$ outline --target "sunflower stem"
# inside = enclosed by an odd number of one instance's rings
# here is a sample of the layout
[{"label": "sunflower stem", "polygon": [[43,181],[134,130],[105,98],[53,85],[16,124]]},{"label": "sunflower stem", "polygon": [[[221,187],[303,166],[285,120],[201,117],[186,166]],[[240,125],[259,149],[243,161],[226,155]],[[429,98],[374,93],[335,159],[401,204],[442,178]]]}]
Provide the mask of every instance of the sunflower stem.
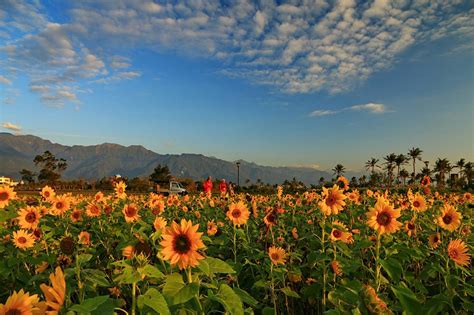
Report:
[{"label": "sunflower stem", "polygon": [[132,304],[131,315],[135,315],[136,313],[136,282],[135,282],[133,283],[132,284]]},{"label": "sunflower stem", "polygon": [[378,293],[380,286],[380,277],[381,267],[379,263],[380,253],[381,234],[379,233],[377,233],[376,248],[376,258],[375,265],[376,269],[375,278],[376,290]]},{"label": "sunflower stem", "polygon": [[323,313],[326,309],[326,289],[327,275],[326,262],[324,258],[325,254],[325,228],[326,216],[327,215],[323,214],[322,225],[322,230],[321,241],[322,245],[323,261],[323,301],[322,299]]},{"label": "sunflower stem", "polygon": [[236,265],[237,261],[237,255],[236,238],[236,226],[234,223],[234,233],[233,237],[234,253],[234,262]]},{"label": "sunflower stem", "polygon": [[273,262],[270,263],[271,270],[270,268],[271,280],[271,284],[272,300],[274,308],[275,314],[277,314],[277,305],[276,301],[275,288],[273,272]]}]

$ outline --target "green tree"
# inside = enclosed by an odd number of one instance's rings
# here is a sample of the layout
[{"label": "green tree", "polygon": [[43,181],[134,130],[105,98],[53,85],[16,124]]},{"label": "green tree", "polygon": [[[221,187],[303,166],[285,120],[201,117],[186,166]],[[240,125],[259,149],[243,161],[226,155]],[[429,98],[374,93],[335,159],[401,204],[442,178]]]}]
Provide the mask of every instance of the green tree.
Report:
[{"label": "green tree", "polygon": [[420,160],[421,162],[421,155],[423,151],[421,149],[412,147],[414,148],[409,150],[408,155],[412,160],[413,171],[412,176],[412,182],[415,183],[416,173],[416,160]]},{"label": "green tree", "polygon": [[43,183],[44,182],[48,183],[53,184],[59,181],[61,177],[61,173],[67,168],[67,164],[65,159],[61,158],[61,159],[56,158],[50,151],[46,151],[41,155],[37,155],[33,161],[35,165],[41,167],[38,177],[38,181]]},{"label": "green tree", "polygon": [[397,155],[393,153],[390,154],[384,157],[385,163],[384,162],[386,171],[387,169],[388,184],[388,188],[390,188],[393,182],[393,173],[395,165],[395,160],[396,162]]},{"label": "green tree", "polygon": [[153,173],[149,176],[150,181],[154,182],[156,184],[165,182],[169,182],[172,176],[168,166],[161,166],[161,164],[157,164],[159,165],[154,169]]},{"label": "green tree", "polygon": [[405,155],[404,154],[400,154],[396,156],[395,160],[395,164],[397,167],[397,180],[400,181],[400,167],[407,163],[408,161]]},{"label": "green tree", "polygon": [[379,168],[381,167],[376,164],[380,161],[378,160],[380,159],[372,158],[365,163],[365,167],[367,170],[371,170],[371,174],[374,174],[375,172],[375,167]]},{"label": "green tree", "polygon": [[338,177],[344,174],[345,170],[345,167],[341,164],[337,164],[332,170],[336,176],[337,177]]},{"label": "green tree", "polygon": [[31,171],[26,169],[23,169],[19,172],[21,176],[21,180],[26,183],[31,184],[35,182],[35,177],[37,174]]},{"label": "green tree", "polygon": [[450,162],[445,158],[442,159],[438,158],[435,163],[434,171],[437,173],[438,188],[443,188],[445,183],[445,177],[446,173],[450,171],[451,167]]}]

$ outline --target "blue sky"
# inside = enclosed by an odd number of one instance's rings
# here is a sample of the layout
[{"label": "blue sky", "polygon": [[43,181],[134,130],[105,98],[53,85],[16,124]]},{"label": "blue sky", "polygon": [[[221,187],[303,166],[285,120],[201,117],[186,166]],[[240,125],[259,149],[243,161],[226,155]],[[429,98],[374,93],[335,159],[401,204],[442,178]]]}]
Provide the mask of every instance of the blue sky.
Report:
[{"label": "blue sky", "polygon": [[178,4],[146,0],[120,1],[19,1],[8,0],[0,2],[0,122],[3,130],[21,134],[32,134],[66,145],[111,142],[125,145],[140,144],[158,153],[200,153],[228,160],[243,159],[265,165],[312,166],[327,170],[339,162],[353,170],[359,170],[370,157],[382,157],[392,152],[405,153],[413,146],[422,148],[426,161],[444,157],[454,161],[462,157],[473,161],[474,77],[474,5],[468,1],[323,1],[260,1],[191,1]]}]

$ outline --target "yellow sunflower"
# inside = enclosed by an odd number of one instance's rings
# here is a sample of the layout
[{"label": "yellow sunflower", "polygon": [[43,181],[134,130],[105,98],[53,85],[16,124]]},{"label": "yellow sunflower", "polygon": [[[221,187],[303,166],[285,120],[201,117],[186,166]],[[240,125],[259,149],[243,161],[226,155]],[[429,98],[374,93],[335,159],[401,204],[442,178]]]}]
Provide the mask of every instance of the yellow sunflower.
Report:
[{"label": "yellow sunflower", "polygon": [[268,253],[272,263],[276,265],[281,264],[285,264],[287,254],[283,248],[273,246],[269,248]]},{"label": "yellow sunflower", "polygon": [[0,185],[0,209],[2,209],[8,205],[10,201],[16,198],[16,192],[14,192],[13,188],[10,187],[5,185]]},{"label": "yellow sunflower", "polygon": [[97,202],[103,202],[104,200],[104,194],[100,191],[98,192],[94,195],[94,200]]},{"label": "yellow sunflower", "polygon": [[349,188],[349,181],[342,175],[337,178],[336,182],[339,186],[341,188],[344,190],[348,190]]},{"label": "yellow sunflower", "polygon": [[61,215],[65,213],[70,207],[70,202],[69,198],[65,195],[59,195],[54,198],[53,203],[51,210],[52,215]]},{"label": "yellow sunflower", "polygon": [[456,240],[451,241],[448,246],[448,254],[451,259],[458,265],[462,266],[466,266],[469,265],[471,256],[468,253],[468,248],[465,243],[461,240],[460,239],[456,239]]},{"label": "yellow sunflower", "polygon": [[19,230],[14,232],[13,233],[13,242],[16,247],[20,249],[25,249],[30,248],[34,246],[34,235],[25,230]]},{"label": "yellow sunflower", "polygon": [[322,211],[325,215],[338,214],[343,209],[346,204],[343,199],[347,199],[343,192],[337,185],[332,186],[334,187],[328,189],[323,187],[322,199],[318,204]]},{"label": "yellow sunflower", "polygon": [[41,191],[40,195],[47,201],[51,201],[53,200],[55,196],[55,192],[54,189],[49,186],[44,186]]},{"label": "yellow sunflower", "polygon": [[214,223],[214,219],[213,219],[207,222],[207,234],[210,236],[212,236],[216,234],[218,230],[218,228],[215,222]]},{"label": "yellow sunflower", "polygon": [[98,204],[94,203],[89,203],[86,208],[86,215],[90,217],[99,217],[101,213],[101,208]]},{"label": "yellow sunflower", "polygon": [[194,267],[198,265],[200,260],[205,258],[197,251],[205,247],[201,239],[202,233],[197,231],[199,227],[199,224],[193,225],[192,222],[182,219],[180,224],[173,222],[171,226],[163,233],[163,239],[160,243],[162,247],[161,253],[164,259],[170,261],[171,265],[178,265],[181,271],[189,266]]},{"label": "yellow sunflower", "polygon": [[410,201],[411,201],[412,209],[417,212],[424,212],[427,208],[427,204],[425,199],[422,195],[417,192]]},{"label": "yellow sunflower", "polygon": [[405,224],[405,230],[410,237],[416,235],[416,226],[413,219],[409,221],[406,221]]},{"label": "yellow sunflower", "polygon": [[29,206],[25,208],[21,209],[18,213],[18,222],[19,226],[23,229],[34,229],[38,226],[41,215],[37,208]]},{"label": "yellow sunflower", "polygon": [[125,191],[127,186],[126,185],[123,181],[118,181],[120,182],[116,183],[114,188],[115,192],[117,198],[121,199],[125,199],[127,196],[126,192]]},{"label": "yellow sunflower", "polygon": [[167,220],[161,217],[156,217],[154,221],[153,225],[156,231],[162,231],[166,228],[167,224]]},{"label": "yellow sunflower", "polygon": [[462,217],[460,213],[455,210],[457,209],[453,206],[448,204],[444,204],[442,210],[441,217],[440,215],[437,219],[438,225],[442,228],[452,232],[460,226]]},{"label": "yellow sunflower", "polygon": [[41,284],[40,288],[44,295],[46,300],[47,310],[47,314],[58,314],[60,311],[64,302],[66,293],[66,284],[64,274],[60,267],[55,268],[55,273],[50,274],[50,279],[52,286],[49,286],[45,284]]},{"label": "yellow sunflower", "polygon": [[241,201],[237,202],[239,203],[233,203],[229,206],[229,210],[226,212],[228,218],[232,221],[234,225],[238,226],[241,225],[246,224],[249,218],[249,211],[246,205]]},{"label": "yellow sunflower", "polygon": [[379,197],[374,207],[366,214],[368,218],[367,223],[371,228],[375,230],[380,234],[388,234],[393,233],[399,230],[402,224],[396,220],[400,215],[400,211],[393,208],[383,197]]},{"label": "yellow sunflower", "polygon": [[439,245],[441,242],[440,238],[440,234],[438,233],[430,235],[428,239],[429,243],[429,247],[433,249],[436,249]]},{"label": "yellow sunflower", "polygon": [[138,213],[138,208],[136,204],[129,204],[125,205],[122,211],[125,217],[126,222],[132,222],[137,221],[140,217],[140,215]]},{"label": "yellow sunflower", "polygon": [[39,299],[37,294],[32,295],[30,296],[28,292],[24,292],[22,288],[19,292],[13,292],[13,294],[8,297],[5,304],[0,304],[0,315],[16,315],[14,314],[23,315],[37,315],[44,314],[44,309],[41,309],[42,304],[39,303]]}]

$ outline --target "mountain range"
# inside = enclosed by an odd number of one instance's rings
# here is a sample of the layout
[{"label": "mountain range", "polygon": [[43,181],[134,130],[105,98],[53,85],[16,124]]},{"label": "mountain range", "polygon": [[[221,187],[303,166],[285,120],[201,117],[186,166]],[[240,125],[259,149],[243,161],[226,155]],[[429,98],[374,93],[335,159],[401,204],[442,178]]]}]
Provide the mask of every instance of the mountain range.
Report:
[{"label": "mountain range", "polygon": [[[109,143],[85,146],[79,145],[68,146],[59,144],[31,135],[18,135],[2,132],[0,136],[0,175],[20,179],[19,171],[23,169],[38,171],[33,162],[34,156],[43,154],[47,149],[58,158],[62,158],[67,161],[68,167],[61,176],[66,179],[77,179],[82,178],[88,180],[119,174],[130,178],[149,176],[158,164],[167,165],[174,176],[192,178],[196,180],[201,180],[210,176],[214,178],[225,178],[236,183],[237,175],[236,161],[232,162],[199,154],[159,154],[149,150],[140,145],[125,146]],[[329,172],[306,167],[281,167],[263,166],[240,160],[240,180],[242,185],[249,178],[251,182],[255,182],[259,179],[264,182],[274,184],[295,178],[307,184],[316,184],[322,176],[328,181],[333,175]]]}]

